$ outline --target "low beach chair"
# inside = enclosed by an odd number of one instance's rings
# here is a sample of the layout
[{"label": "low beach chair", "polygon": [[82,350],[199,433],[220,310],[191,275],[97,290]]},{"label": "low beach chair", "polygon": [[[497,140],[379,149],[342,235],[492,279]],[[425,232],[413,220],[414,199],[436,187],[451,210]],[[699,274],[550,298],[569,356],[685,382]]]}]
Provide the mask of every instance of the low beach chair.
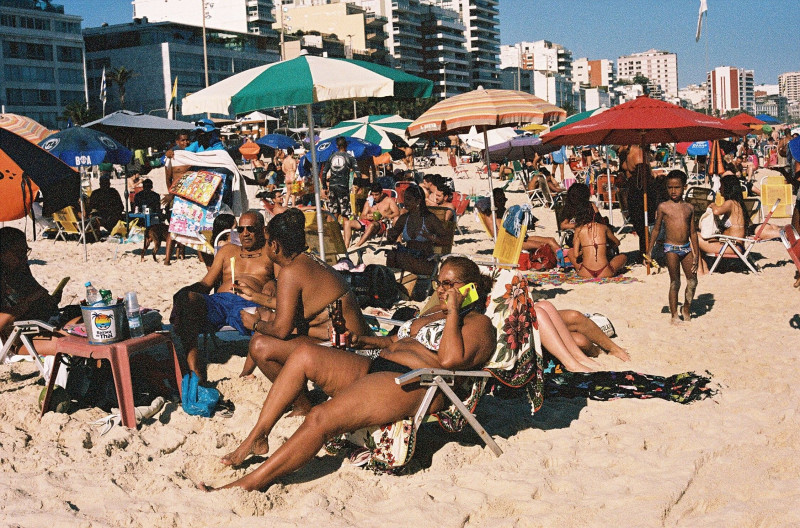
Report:
[{"label": "low beach chair", "polygon": [[[780,237],[799,273],[800,273],[800,236],[792,225],[785,225],[780,232]],[[796,287],[800,283],[800,279],[795,283]]]},{"label": "low beach chair", "polygon": [[[760,271],[757,264],[751,261],[749,257],[751,251],[757,244],[769,240],[761,238],[761,234],[771,218],[780,205],[781,200],[777,199],[761,225],[753,235],[744,238],[718,234],[710,238],[711,240],[716,239],[724,244],[717,253],[707,253],[706,256],[712,257],[716,257],[709,271],[709,275],[713,273],[723,258],[733,259],[737,258],[743,262],[752,272],[757,273]],[[725,254],[729,247],[735,255]]]},{"label": "low beach chair", "polygon": [[556,222],[556,226],[559,243],[560,247],[565,247],[565,241],[570,235],[574,233],[574,229],[562,229],[561,224],[565,218],[563,214],[564,204],[556,204],[553,209],[555,214]]},{"label": "low beach chair", "polygon": [[763,211],[766,204],[774,203],[775,200],[780,199],[783,205],[775,212],[775,218],[791,218],[793,213],[793,208],[795,200],[792,191],[792,185],[787,183],[782,175],[769,175],[761,178],[760,185],[760,192]]},{"label": "low beach chair", "polygon": [[97,218],[91,217],[82,222],[76,215],[75,210],[72,206],[69,206],[53,213],[53,222],[56,224],[58,231],[54,238],[54,242],[60,239],[67,241],[67,235],[77,235],[79,243],[83,243],[85,237],[87,233],[93,235],[95,243],[99,241],[98,231]]},{"label": "low beach chair", "polygon": [[[543,360],[540,340],[527,281],[513,270],[503,270],[497,276],[487,313],[497,332],[496,348],[491,358],[480,370],[456,371],[441,369],[417,369],[394,379],[400,385],[417,383],[428,388],[421,404],[414,416],[397,422],[363,429],[343,435],[327,443],[325,449],[330,454],[336,454],[345,449],[353,450],[350,457],[354,464],[378,471],[398,472],[412,459],[416,445],[416,437],[421,426],[426,423],[436,422],[448,432],[460,432],[468,423],[498,458],[503,451],[473,414],[480,399],[485,393],[489,380],[513,388],[525,388],[533,413],[539,410],[543,401]],[[440,390],[451,406],[434,414],[428,414],[431,403]],[[457,395],[457,391],[467,395],[463,400]]]},{"label": "low beach chair", "polygon": [[459,223],[460,219],[462,218],[470,204],[469,196],[467,194],[459,192],[454,192],[452,202],[455,209],[455,226],[459,233],[459,234],[463,235],[463,232]]},{"label": "low beach chair", "polygon": [[13,330],[4,344],[0,339],[0,364],[4,364],[9,357],[12,350],[17,341],[21,342],[31,357],[46,383],[49,382],[50,372],[45,365],[45,361],[37,351],[31,339],[33,336],[40,335],[44,331],[51,333],[57,331],[55,327],[42,321],[32,320],[26,320],[22,321],[16,321],[12,324]]},{"label": "low beach chair", "polygon": [[467,167],[459,162],[458,157],[452,154],[448,156],[448,161],[450,166],[453,170],[453,178],[469,178],[469,173]]},{"label": "low beach chair", "polygon": [[[322,211],[323,217],[323,238],[325,246],[325,260],[328,264],[332,265],[337,263],[339,259],[347,257],[355,253],[358,256],[356,265],[363,263],[363,255],[366,248],[364,247],[358,248],[351,251],[345,247],[341,226],[332,213],[328,211]],[[317,230],[316,211],[312,209],[304,211],[306,239],[309,251],[319,254],[319,239]]]},{"label": "low beach chair", "polygon": [[545,204],[552,210],[556,203],[563,203],[564,197],[566,194],[566,192],[560,192],[553,194],[548,187],[546,179],[543,175],[538,175],[539,183],[539,188],[541,190]]},{"label": "low beach chair", "polygon": [[[532,207],[543,206],[548,206],[544,193],[542,189],[542,176],[539,174],[532,174],[532,181],[536,181],[536,186],[533,190],[528,190],[526,185],[526,192],[529,201]],[[546,187],[546,180],[545,185]]]}]

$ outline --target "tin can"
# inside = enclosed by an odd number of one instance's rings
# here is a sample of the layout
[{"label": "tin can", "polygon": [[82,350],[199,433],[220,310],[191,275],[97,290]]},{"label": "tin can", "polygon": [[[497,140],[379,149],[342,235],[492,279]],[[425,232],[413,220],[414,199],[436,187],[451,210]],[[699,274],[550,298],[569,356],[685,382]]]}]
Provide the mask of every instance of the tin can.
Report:
[{"label": "tin can", "polygon": [[99,292],[101,296],[103,302],[106,306],[110,306],[113,304],[113,300],[112,293],[110,290],[104,289],[100,289]]}]

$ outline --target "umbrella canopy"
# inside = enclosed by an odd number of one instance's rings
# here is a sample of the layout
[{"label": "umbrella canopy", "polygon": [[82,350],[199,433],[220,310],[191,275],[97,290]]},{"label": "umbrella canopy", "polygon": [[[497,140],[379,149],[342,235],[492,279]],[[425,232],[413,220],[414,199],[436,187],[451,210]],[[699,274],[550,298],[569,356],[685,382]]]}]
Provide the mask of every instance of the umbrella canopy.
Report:
[{"label": "umbrella canopy", "polygon": [[[355,137],[348,137],[346,150],[357,159],[381,155],[382,151],[380,146]],[[321,140],[314,148],[316,155],[317,161],[325,162],[338,150],[335,139],[330,139],[326,140]],[[304,159],[311,160],[311,152],[304,154]]]},{"label": "umbrella canopy", "polygon": [[540,138],[533,136],[523,136],[509,139],[505,142],[489,146],[489,156],[491,161],[496,162],[518,160],[533,158],[535,154],[543,155],[559,149],[561,147],[549,145],[543,145]]},{"label": "umbrella canopy", "polygon": [[0,114],[0,128],[3,128],[23,137],[29,141],[37,144],[48,136],[54,132],[30,118],[10,113]]},{"label": "umbrella canopy", "polygon": [[321,139],[326,139],[338,136],[351,137],[356,137],[380,146],[383,152],[391,151],[394,145],[398,143],[411,146],[415,141],[408,142],[403,136],[406,130],[412,121],[396,115],[376,115],[374,116],[366,116],[351,120],[343,121],[320,134]]},{"label": "umbrella canopy", "polygon": [[80,191],[80,177],[78,173],[60,160],[21,136],[0,127],[0,222],[9,221],[24,217],[30,211],[31,203],[37,191],[41,190],[44,199],[43,214],[48,215],[76,202]]},{"label": "umbrella canopy", "polygon": [[569,116],[567,119],[559,123],[555,124],[550,127],[550,131],[556,130],[563,127],[599,114],[609,109],[605,107],[602,107],[594,110],[590,110]]},{"label": "umbrella canopy", "polygon": [[792,139],[793,140],[789,141],[788,146],[794,160],[800,160],[800,137]]},{"label": "umbrella canopy", "polygon": [[439,133],[451,131],[465,130],[472,126],[483,126],[487,128],[494,128],[504,125],[512,125],[520,123],[540,123],[566,117],[566,112],[542,99],[528,93],[510,90],[479,89],[451,97],[439,102],[424,113],[408,127],[407,135],[413,137],[425,133]]},{"label": "umbrella canopy", "polygon": [[727,137],[745,135],[749,130],[724,120],[698,113],[667,102],[651,98],[645,95],[623,104],[611,108],[599,114],[547,133],[542,136],[544,143],[559,145],[643,145],[655,143],[673,143],[706,139],[719,139]]},{"label": "umbrella canopy", "polygon": [[757,119],[761,120],[761,124],[776,125],[781,123],[779,120],[772,116],[768,114],[760,114],[754,117],[758,118]]},{"label": "umbrella canopy", "polygon": [[697,156],[708,155],[710,146],[709,142],[704,140],[705,141],[687,142],[681,142],[676,145],[676,151],[683,155]]},{"label": "umbrella canopy", "polygon": [[[488,130],[486,134],[486,141],[490,147],[497,144],[505,143],[509,140],[519,136],[512,127],[502,127]],[[468,147],[475,149],[482,150],[485,148],[484,135],[472,127],[468,134],[460,134],[459,137]]]},{"label": "umbrella canopy", "polygon": [[518,128],[519,130],[537,133],[547,129],[549,127],[543,124],[534,123],[530,123]]},{"label": "umbrella canopy", "polygon": [[300,143],[288,136],[281,134],[268,134],[256,140],[257,144],[269,147],[275,149],[283,149],[292,148],[294,149],[299,147]]},{"label": "umbrella canopy", "polygon": [[224,114],[249,112],[254,110],[294,105],[305,105],[330,100],[375,97],[404,97],[408,98],[431,97],[433,82],[389,67],[356,60],[340,59],[304,55],[293,59],[269,64],[244,71],[188,96],[183,99],[182,112],[187,115],[207,112]]},{"label": "umbrella canopy", "polygon": [[174,120],[125,110],[121,110],[112,113],[98,120],[83,125],[84,128],[90,128],[104,133],[130,148],[135,149],[164,145],[174,140],[178,131],[190,131],[195,124],[189,122]]},{"label": "umbrella canopy", "polygon": [[44,149],[57,157],[70,166],[75,167],[99,165],[101,163],[128,164],[133,156],[132,152],[108,135],[90,128],[80,127],[72,127],[53,134],[39,144]]},{"label": "umbrella canopy", "polygon": [[765,124],[765,122],[755,117],[743,112],[732,117],[727,119],[728,122],[733,123],[744,126],[757,125],[761,125]]}]

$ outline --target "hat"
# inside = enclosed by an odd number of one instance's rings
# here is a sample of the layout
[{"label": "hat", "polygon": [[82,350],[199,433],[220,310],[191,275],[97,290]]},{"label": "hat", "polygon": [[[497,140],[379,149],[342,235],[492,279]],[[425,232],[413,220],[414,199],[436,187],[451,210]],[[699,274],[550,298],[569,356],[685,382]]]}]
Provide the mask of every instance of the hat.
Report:
[{"label": "hat", "polygon": [[195,126],[192,131],[212,132],[216,129],[216,125],[209,119],[205,118],[195,122]]}]

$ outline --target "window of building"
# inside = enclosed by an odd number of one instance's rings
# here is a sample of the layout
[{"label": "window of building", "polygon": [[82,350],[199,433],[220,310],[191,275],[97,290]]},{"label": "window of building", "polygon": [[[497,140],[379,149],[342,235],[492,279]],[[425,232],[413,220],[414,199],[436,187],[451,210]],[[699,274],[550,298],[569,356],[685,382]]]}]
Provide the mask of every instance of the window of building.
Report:
[{"label": "window of building", "polygon": [[81,32],[80,25],[79,23],[55,20],[55,32],[65,33],[80,34]]},{"label": "window of building", "polygon": [[56,106],[56,92],[53,90],[36,90],[12,88],[7,88],[6,93],[7,101],[9,105],[28,106]]},{"label": "window of building", "polygon": [[60,68],[58,76],[59,82],[63,84],[83,84],[83,71],[75,69],[68,69]]},{"label": "window of building", "polygon": [[85,94],[83,91],[63,90],[60,93],[61,102],[62,106],[75,101],[81,102],[85,102]]},{"label": "window of building", "polygon": [[37,67],[33,66],[11,65],[5,65],[5,75],[9,80],[19,82],[54,82],[54,73],[51,68]]},{"label": "window of building", "polygon": [[58,62],[77,63],[81,63],[83,59],[82,56],[82,49],[78,47],[72,47],[58,46],[57,50],[58,52]]},{"label": "window of building", "polygon": [[14,15],[2,14],[0,17],[0,26],[13,27],[17,27],[17,20]]},{"label": "window of building", "polygon": [[35,60],[52,61],[53,57],[52,50],[52,46],[43,44],[17,42],[13,41],[3,41],[3,56],[6,58],[13,58]]},{"label": "window of building", "polygon": [[19,18],[19,27],[26,29],[38,30],[43,31],[50,31],[50,20],[33,17],[21,16]]}]

